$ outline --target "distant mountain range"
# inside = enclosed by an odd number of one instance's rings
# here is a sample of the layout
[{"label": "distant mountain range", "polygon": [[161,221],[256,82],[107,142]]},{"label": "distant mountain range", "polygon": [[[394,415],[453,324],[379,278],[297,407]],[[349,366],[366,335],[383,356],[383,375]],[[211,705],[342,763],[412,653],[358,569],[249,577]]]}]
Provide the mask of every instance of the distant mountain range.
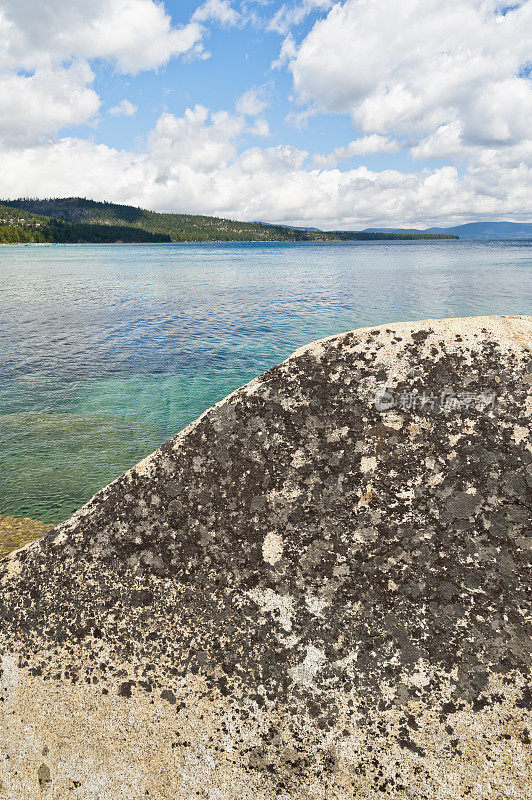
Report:
[{"label": "distant mountain range", "polygon": [[390,240],[401,239],[451,239],[457,237],[449,234],[417,232],[412,233],[369,231],[326,231],[254,222],[243,222],[201,215],[158,213],[131,206],[74,198],[47,199],[24,198],[0,201],[0,243],[73,243],[164,242],[213,242],[324,241]]},{"label": "distant mountain range", "polygon": [[452,227],[432,227],[425,230],[389,228],[367,228],[366,232],[411,233],[453,234],[461,239],[476,239],[507,240],[532,239],[532,223],[518,223],[502,221],[498,222],[474,222]]}]

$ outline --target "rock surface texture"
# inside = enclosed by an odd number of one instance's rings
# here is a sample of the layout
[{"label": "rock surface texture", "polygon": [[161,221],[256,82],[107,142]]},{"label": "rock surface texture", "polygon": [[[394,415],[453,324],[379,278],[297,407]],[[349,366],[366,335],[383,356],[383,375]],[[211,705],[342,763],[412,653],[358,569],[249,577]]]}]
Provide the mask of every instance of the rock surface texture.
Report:
[{"label": "rock surface texture", "polygon": [[346,333],[308,346],[206,412],[199,420],[100,493],[67,522],[0,562],[0,798],[12,800],[142,800],[363,800],[379,798],[525,800],[531,796],[527,612],[531,468],[532,318],[483,317],[389,325]]}]

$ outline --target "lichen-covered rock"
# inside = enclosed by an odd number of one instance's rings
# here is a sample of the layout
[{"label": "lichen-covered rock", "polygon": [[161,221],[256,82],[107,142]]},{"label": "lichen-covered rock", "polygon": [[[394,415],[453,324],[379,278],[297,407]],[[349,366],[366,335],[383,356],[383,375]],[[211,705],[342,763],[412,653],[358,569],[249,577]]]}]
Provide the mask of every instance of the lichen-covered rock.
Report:
[{"label": "lichen-covered rock", "polygon": [[526,628],[531,485],[531,317],[489,317],[389,325],[351,332],[310,345],[206,412],[197,422],[101,492],[65,524],[0,563],[0,799],[175,800],[356,800],[379,798],[522,800],[531,796],[528,668],[530,651]]}]

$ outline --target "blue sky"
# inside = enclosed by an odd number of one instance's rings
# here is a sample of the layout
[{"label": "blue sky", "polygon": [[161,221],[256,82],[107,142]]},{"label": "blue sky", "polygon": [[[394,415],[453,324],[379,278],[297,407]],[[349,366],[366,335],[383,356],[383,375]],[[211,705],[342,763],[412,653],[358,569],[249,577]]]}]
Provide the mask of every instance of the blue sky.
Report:
[{"label": "blue sky", "polygon": [[328,227],[355,228],[370,225],[413,225],[450,224],[478,219],[530,219],[532,215],[532,88],[530,72],[532,0],[505,6],[492,0],[405,0],[399,5],[393,0],[182,0],[73,0],[67,5],[61,0],[0,0],[0,154],[4,168],[0,178],[0,194],[7,198],[23,195],[78,195],[137,204],[158,210],[182,211]]},{"label": "blue sky", "polygon": [[[143,138],[155,124],[158,117],[165,111],[181,116],[190,105],[201,104],[213,110],[232,108],[239,97],[252,87],[260,88],[269,104],[267,115],[271,135],[269,145],[286,144],[312,152],[327,153],[353,139],[356,132],[349,114],[319,114],[303,125],[291,120],[290,114],[297,114],[302,108],[292,100],[292,80],[286,70],[272,67],[279,55],[285,35],[267,27],[276,12],[291,5],[274,0],[255,10],[261,20],[237,26],[217,25],[210,28],[204,44],[210,55],[208,59],[175,59],[156,71],[144,72],[135,77],[119,75],[111,65],[101,61],[93,65],[96,75],[94,87],[100,95],[103,105],[110,109],[126,97],[139,109],[133,118],[115,117],[103,114],[93,138],[96,142],[129,148],[141,147]],[[342,167],[365,163],[378,170],[389,168],[418,170],[443,163],[439,160],[413,162],[406,151],[385,155],[377,154],[344,160]],[[175,25],[186,25],[201,2],[168,0],[165,6]],[[323,8],[312,11],[300,24],[291,26],[292,36],[301,40],[316,21],[325,16]],[[265,144],[260,137],[247,136],[247,143],[252,146]]]}]

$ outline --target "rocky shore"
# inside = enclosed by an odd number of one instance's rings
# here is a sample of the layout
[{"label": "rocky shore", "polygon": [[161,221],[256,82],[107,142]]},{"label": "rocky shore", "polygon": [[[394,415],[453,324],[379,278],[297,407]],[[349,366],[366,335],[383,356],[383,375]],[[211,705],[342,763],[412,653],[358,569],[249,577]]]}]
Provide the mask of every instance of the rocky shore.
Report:
[{"label": "rocky shore", "polygon": [[101,492],[64,524],[0,562],[0,799],[167,800],[374,800],[381,798],[428,800],[525,800],[532,796],[528,606],[531,496],[532,317],[479,317],[396,324],[352,331],[308,346],[207,411],[195,423]]}]

